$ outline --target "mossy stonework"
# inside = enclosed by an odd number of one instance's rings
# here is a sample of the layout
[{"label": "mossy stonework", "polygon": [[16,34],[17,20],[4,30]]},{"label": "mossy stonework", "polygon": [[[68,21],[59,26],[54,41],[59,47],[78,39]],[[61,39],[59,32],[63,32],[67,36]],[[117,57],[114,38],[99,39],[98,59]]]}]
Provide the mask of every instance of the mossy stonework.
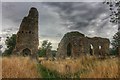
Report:
[{"label": "mossy stonework", "polygon": [[87,55],[85,54],[93,55],[97,55],[95,56],[100,55],[105,55],[109,54],[109,47],[110,43],[109,39],[105,38],[97,37],[92,37],[94,38],[87,37],[83,34],[76,31],[74,32],[70,32],[66,34],[65,35],[60,42],[58,46],[57,58],[58,57],[77,57],[81,55]]},{"label": "mossy stonework", "polygon": [[23,19],[18,32],[17,33],[16,45],[14,51],[13,49],[13,54],[15,54],[27,56],[27,55],[36,56],[37,54],[39,42],[38,39],[38,12],[36,8],[32,7],[29,12],[28,16],[23,18]]}]

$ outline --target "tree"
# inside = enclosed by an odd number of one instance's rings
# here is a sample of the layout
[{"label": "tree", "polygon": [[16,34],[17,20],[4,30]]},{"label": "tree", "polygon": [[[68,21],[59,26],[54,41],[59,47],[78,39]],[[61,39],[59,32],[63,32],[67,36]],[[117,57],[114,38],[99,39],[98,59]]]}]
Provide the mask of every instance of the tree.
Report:
[{"label": "tree", "polygon": [[110,6],[109,7],[109,8],[111,12],[110,17],[111,17],[110,22],[117,24],[118,24],[118,32],[120,29],[120,1],[116,0],[117,1],[109,1],[111,2],[106,1],[105,3]]},{"label": "tree", "polygon": [[106,1],[105,3],[109,5],[109,8],[111,12],[110,18],[111,16],[110,22],[114,23],[118,25],[118,32],[113,36],[113,40],[111,44],[113,45],[113,51],[114,49],[116,53],[117,51],[119,55],[120,53],[120,1],[118,0],[114,0],[116,1],[109,1],[111,2]]},{"label": "tree", "polygon": [[12,36],[11,37],[7,37],[6,41],[5,42],[5,43],[7,47],[3,53],[3,56],[7,56],[11,55],[14,48],[15,48],[16,42],[16,34],[12,34]]},{"label": "tree", "polygon": [[118,49],[120,45],[120,32],[118,32],[113,36],[113,40],[111,44],[112,44],[113,47],[113,51],[114,49],[117,53],[118,51]]},{"label": "tree", "polygon": [[38,51],[38,55],[41,57],[44,56],[44,57],[50,52],[52,48],[51,44],[53,43],[49,42],[47,41],[49,40],[44,40],[42,43],[41,47]]}]

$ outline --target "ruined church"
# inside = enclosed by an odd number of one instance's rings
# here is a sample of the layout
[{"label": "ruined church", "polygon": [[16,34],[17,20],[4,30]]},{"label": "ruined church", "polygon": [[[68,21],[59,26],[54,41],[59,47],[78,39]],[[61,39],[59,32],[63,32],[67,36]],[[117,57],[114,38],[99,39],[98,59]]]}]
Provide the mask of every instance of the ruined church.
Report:
[{"label": "ruined church", "polygon": [[[70,32],[66,33],[60,42],[58,46],[57,53],[57,57],[77,57],[81,55],[87,55],[85,54],[94,55],[105,55],[109,54],[109,47],[110,43],[109,39],[106,38],[96,37],[91,38],[86,36],[83,34],[76,31],[74,32]],[[21,55],[26,56],[33,56],[31,57],[37,56],[38,46],[39,46],[38,31],[38,19],[39,15],[37,14],[39,14],[36,8],[32,7],[29,12],[28,16],[24,17],[21,24],[18,33],[17,31],[16,45],[14,51],[13,49],[13,54]]]},{"label": "ruined church", "polygon": [[57,57],[64,57],[62,58],[67,57],[79,57],[81,55],[88,55],[86,54],[90,55],[94,55],[98,56],[100,55],[104,55],[104,56],[109,54],[109,47],[110,43],[109,39],[105,38],[97,37],[92,37],[94,38],[87,37],[83,34],[76,31],[72,32],[70,32],[66,33],[60,42],[58,46],[57,55]]},{"label": "ruined church", "polygon": [[17,33],[16,45],[14,51],[13,49],[13,54],[21,55],[26,56],[30,55],[31,56],[36,56],[38,49],[39,44],[38,35],[38,12],[36,8],[32,7],[29,12],[28,16],[24,17],[21,24],[18,32]]}]

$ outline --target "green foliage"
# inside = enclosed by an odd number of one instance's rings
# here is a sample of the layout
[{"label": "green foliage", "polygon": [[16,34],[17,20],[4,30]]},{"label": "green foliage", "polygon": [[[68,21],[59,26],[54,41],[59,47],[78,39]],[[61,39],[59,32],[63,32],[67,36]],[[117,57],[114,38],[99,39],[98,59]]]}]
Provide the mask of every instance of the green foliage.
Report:
[{"label": "green foliage", "polygon": [[117,54],[118,50],[118,46],[120,46],[120,24],[119,26],[120,22],[120,0],[111,1],[107,1],[107,0],[105,2],[108,6],[109,4],[109,8],[111,12],[110,18],[111,16],[110,22],[114,23],[118,25],[118,32],[113,36],[113,40],[112,43],[113,49],[110,51],[114,53],[112,54]]},{"label": "green foliage", "polygon": [[117,52],[117,50],[120,45],[120,32],[118,32],[113,36],[113,40],[111,44],[112,44],[113,48],[114,51]]},{"label": "green foliage", "polygon": [[107,2],[107,0],[103,3],[106,3],[109,7],[109,9],[111,12],[110,18],[111,16],[110,22],[118,24],[116,23],[118,23],[120,19],[120,14],[119,16],[120,12],[120,1],[118,0],[114,1],[110,1],[108,0]]},{"label": "green foliage", "polygon": [[3,53],[3,56],[7,56],[11,55],[14,48],[15,48],[16,42],[16,34],[12,34],[12,36],[11,37],[7,37],[6,41],[5,42],[5,43],[7,47]]},{"label": "green foliage", "polygon": [[51,44],[53,43],[49,42],[47,41],[49,40],[44,40],[42,43],[41,47],[38,51],[38,53],[39,57],[46,56],[47,51],[51,51],[52,47]]},{"label": "green foliage", "polygon": [[117,50],[116,50],[112,48],[110,48],[110,55],[116,55],[117,54]]},{"label": "green foliage", "polygon": [[58,73],[56,71],[52,71],[46,68],[40,64],[38,64],[38,70],[40,74],[42,77],[43,78],[51,78],[51,79],[52,80],[52,78],[56,78],[60,78]]},{"label": "green foliage", "polygon": [[60,79],[61,80],[61,78],[72,78],[70,77],[76,78],[80,78],[79,75],[84,72],[83,70],[75,73],[73,74],[69,73],[65,74],[61,74],[56,71],[53,71],[48,69],[40,64],[38,64],[38,70],[39,74],[43,77],[41,78],[45,78],[51,80],[49,79],[53,80],[54,77],[55,80],[59,80]]},{"label": "green foliage", "polygon": [[43,50],[39,49],[38,52],[38,56],[40,57],[44,57],[46,52],[46,51],[42,49]]}]

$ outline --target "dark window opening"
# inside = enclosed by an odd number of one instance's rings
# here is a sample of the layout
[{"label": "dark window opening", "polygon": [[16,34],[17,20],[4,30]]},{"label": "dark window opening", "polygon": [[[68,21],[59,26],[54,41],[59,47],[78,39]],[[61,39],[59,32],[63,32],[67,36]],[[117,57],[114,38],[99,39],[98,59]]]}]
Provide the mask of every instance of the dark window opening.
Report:
[{"label": "dark window opening", "polygon": [[22,33],[24,33],[23,30]]},{"label": "dark window opening", "polygon": [[29,35],[31,32],[32,31],[29,31]]},{"label": "dark window opening", "polygon": [[72,45],[69,43],[67,46],[67,56],[70,57],[72,52]]}]

